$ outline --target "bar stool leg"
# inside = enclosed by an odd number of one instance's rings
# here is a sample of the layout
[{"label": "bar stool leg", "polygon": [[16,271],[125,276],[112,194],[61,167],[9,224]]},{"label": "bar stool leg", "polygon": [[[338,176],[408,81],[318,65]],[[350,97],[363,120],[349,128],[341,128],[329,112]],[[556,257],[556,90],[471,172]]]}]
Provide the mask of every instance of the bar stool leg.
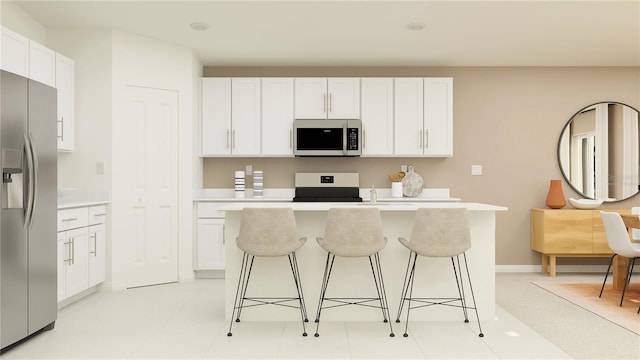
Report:
[{"label": "bar stool leg", "polygon": [[375,264],[376,262],[375,269],[370,256],[369,257],[370,264],[372,269],[378,297],[383,315],[383,322],[389,323],[390,329],[390,337],[394,337],[393,329],[391,324],[389,321],[390,317],[388,305],[382,272],[380,259],[378,252],[374,256]]},{"label": "bar stool leg", "polygon": [[484,335],[482,331],[481,324],[479,317],[477,306],[471,280],[467,261],[466,257],[466,253],[463,253],[463,257],[468,281],[469,281],[469,287],[471,291],[473,306],[474,311],[475,311],[478,324],[479,332],[479,337],[484,337]]},{"label": "bar stool leg", "polygon": [[331,272],[335,258],[335,255],[328,253],[326,262],[325,266],[325,270],[323,280],[323,282],[321,286],[320,297],[317,310],[315,322],[316,322],[316,331],[313,337],[320,337],[318,332],[319,326],[322,307],[325,297],[328,284],[330,278]]},{"label": "bar stool leg", "polygon": [[297,300],[299,301],[299,307],[302,321],[303,331],[303,336],[307,336],[307,334],[305,326],[305,322],[308,322],[306,311],[303,298],[301,284],[298,271],[297,265],[297,261],[295,257],[295,252],[287,256],[288,257],[291,269],[298,296]]},{"label": "bar stool leg", "polygon": [[459,256],[456,256],[457,262],[457,269],[456,264],[453,257],[451,257],[452,265],[457,287],[459,294],[464,317],[464,322],[467,323],[469,322],[468,317],[464,288],[462,277],[462,271],[459,260]]},{"label": "bar stool leg", "polygon": [[396,323],[400,323],[400,318],[403,308],[404,303],[407,296],[408,286],[409,282],[408,279],[410,272],[411,258],[412,252],[411,252],[408,259],[407,266],[405,272],[405,277],[403,281],[403,288],[401,294],[399,307],[396,319]]},{"label": "bar stool leg", "polygon": [[236,316],[236,311],[238,308],[238,317],[237,321],[239,321],[239,313],[240,303],[239,298],[240,294],[246,291],[244,284],[245,284],[245,274],[247,271],[248,257],[250,256],[246,253],[244,253],[241,265],[240,273],[238,279],[238,283],[234,302],[232,312],[229,330],[227,336],[232,336],[232,331],[231,333],[233,323]]},{"label": "bar stool leg", "polygon": [[[237,315],[236,322],[240,322],[240,318],[242,310],[244,307],[244,302],[246,298],[246,293],[248,288],[248,284],[250,279],[251,274],[253,265],[255,258],[255,256],[251,256],[251,260],[249,264],[249,268],[247,272],[245,269],[246,279],[243,285],[243,290],[240,297],[239,301],[239,305]],[[246,255],[249,256],[251,255]]]},{"label": "bar stool leg", "polygon": [[406,320],[405,327],[405,331],[403,335],[403,337],[408,337],[408,331],[409,315],[411,308],[411,304],[412,296],[414,281],[415,270],[417,258],[417,253],[413,253],[414,255],[412,268],[411,266],[411,273],[409,277],[409,284],[408,282],[407,286],[409,289],[409,295],[407,299],[408,301]]}]

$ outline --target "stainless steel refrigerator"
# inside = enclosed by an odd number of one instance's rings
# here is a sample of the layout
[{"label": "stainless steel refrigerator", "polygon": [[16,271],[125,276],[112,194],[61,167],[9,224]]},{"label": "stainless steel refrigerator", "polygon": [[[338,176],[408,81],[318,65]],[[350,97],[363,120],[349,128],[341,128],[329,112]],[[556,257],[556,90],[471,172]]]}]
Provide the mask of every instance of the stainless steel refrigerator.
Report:
[{"label": "stainless steel refrigerator", "polygon": [[51,87],[2,70],[0,82],[0,139],[2,178],[0,221],[0,348],[5,350],[9,346],[41,330],[53,329],[57,315],[57,168],[57,90]]}]

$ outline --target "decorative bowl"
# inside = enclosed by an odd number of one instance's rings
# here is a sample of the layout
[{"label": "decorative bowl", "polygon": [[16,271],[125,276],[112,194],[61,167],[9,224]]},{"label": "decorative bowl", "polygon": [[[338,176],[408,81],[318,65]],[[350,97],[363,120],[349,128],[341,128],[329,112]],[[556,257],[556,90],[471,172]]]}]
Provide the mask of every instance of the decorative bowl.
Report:
[{"label": "decorative bowl", "polygon": [[597,200],[591,199],[580,199],[568,198],[569,202],[574,208],[579,209],[594,209],[598,207],[603,203],[602,199]]}]

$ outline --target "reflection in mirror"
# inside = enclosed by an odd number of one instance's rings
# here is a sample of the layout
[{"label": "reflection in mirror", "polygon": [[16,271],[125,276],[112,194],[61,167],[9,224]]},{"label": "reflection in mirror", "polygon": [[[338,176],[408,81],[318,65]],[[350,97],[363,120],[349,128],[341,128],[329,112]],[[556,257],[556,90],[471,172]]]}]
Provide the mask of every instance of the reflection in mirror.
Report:
[{"label": "reflection in mirror", "polygon": [[640,175],[640,139],[638,111],[630,106],[615,102],[603,102],[586,106],[569,119],[562,132],[558,145],[558,159],[563,176],[573,189],[586,198],[595,199],[602,199],[607,202],[620,201],[636,195],[639,191]]}]

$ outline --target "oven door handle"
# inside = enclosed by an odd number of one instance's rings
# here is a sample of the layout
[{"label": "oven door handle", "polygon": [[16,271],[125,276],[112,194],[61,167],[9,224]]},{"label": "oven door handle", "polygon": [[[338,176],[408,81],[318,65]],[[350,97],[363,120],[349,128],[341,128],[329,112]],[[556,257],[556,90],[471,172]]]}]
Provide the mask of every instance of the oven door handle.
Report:
[{"label": "oven door handle", "polygon": [[343,126],[343,154],[346,155],[347,155],[347,124],[345,121],[345,124]]}]

